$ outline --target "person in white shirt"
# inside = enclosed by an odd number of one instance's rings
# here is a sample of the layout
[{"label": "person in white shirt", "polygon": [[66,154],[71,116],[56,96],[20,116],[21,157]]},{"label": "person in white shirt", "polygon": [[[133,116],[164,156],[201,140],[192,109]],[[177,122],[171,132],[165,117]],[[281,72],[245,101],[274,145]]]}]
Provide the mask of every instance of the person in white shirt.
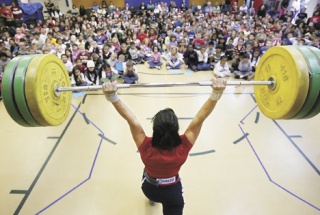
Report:
[{"label": "person in white shirt", "polygon": [[230,76],[231,72],[230,73],[228,62],[227,64],[228,58],[227,56],[222,56],[219,62],[215,65],[214,72],[215,76],[218,77],[226,77]]},{"label": "person in white shirt", "polygon": [[200,50],[196,50],[198,58],[197,70],[210,70],[211,65],[210,64],[208,61],[208,53],[206,52],[206,48],[205,46],[201,46]]},{"label": "person in white shirt", "polygon": [[66,54],[62,54],[61,57],[61,59],[65,66],[70,76],[71,76],[73,68],[73,65],[72,64],[68,59]]},{"label": "person in white shirt", "polygon": [[31,43],[34,44],[36,44],[37,49],[41,50],[44,45],[44,42],[41,38],[40,40],[39,33],[36,32],[34,35],[34,38]]},{"label": "person in white shirt", "polygon": [[240,5],[239,11],[243,13],[243,15],[247,15],[246,14],[248,10],[247,5],[245,3],[244,1],[244,3],[241,7]]}]

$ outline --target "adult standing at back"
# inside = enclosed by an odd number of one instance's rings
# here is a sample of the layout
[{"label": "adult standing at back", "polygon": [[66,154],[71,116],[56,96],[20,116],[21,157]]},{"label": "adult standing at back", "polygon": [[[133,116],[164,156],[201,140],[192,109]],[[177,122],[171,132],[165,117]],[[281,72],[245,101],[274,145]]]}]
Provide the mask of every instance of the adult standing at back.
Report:
[{"label": "adult standing at back", "polygon": [[172,109],[168,108],[159,111],[153,118],[153,136],[150,137],[146,135],[140,123],[134,114],[117,95],[117,89],[116,82],[103,84],[103,90],[107,100],[111,102],[117,111],[128,123],[134,141],[140,153],[141,158],[145,166],[143,177],[142,190],[147,198],[152,201],[162,203],[164,215],[183,215],[184,201],[182,193],[182,185],[180,180],[179,173],[181,167],[187,159],[189,152],[195,143],[198,137],[204,121],[212,113],[226,86],[226,80],[213,78],[212,81],[212,94],[206,101],[193,119],[184,133],[179,136],[179,124],[177,116]]}]

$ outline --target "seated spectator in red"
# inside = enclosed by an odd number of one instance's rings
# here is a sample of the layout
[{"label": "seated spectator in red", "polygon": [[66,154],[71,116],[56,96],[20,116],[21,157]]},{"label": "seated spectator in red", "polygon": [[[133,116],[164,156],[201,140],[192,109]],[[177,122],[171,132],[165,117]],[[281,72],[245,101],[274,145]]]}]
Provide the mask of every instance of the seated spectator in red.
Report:
[{"label": "seated spectator in red", "polygon": [[22,12],[21,8],[14,3],[16,2],[12,2],[11,6],[12,4],[11,9],[10,7],[12,13],[15,20],[19,20],[23,19]]},{"label": "seated spectator in red", "polygon": [[137,39],[139,39],[142,44],[142,42],[143,40],[148,37],[148,34],[145,33],[145,28],[141,28],[139,33],[137,35]]},{"label": "seated spectator in red", "polygon": [[0,16],[4,18],[5,20],[5,25],[8,26],[15,26],[14,18],[12,13],[10,9],[7,8],[5,3],[2,3],[1,6],[0,12]]},{"label": "seated spectator in red", "polygon": [[241,53],[244,53],[245,51],[244,40],[243,38],[239,38],[238,41],[237,45],[234,47],[233,52],[233,56],[238,55]]},{"label": "seated spectator in red", "polygon": [[196,36],[196,40],[195,38],[192,42],[192,45],[196,48],[194,49],[200,50],[201,46],[205,45],[205,42],[202,38],[202,37],[201,33],[197,33]]},{"label": "seated spectator in red", "polygon": [[91,59],[91,56],[89,52],[85,50],[85,48],[83,45],[79,46],[79,50],[80,52],[77,57],[78,60],[78,58],[81,59],[83,65],[86,65],[87,61]]}]

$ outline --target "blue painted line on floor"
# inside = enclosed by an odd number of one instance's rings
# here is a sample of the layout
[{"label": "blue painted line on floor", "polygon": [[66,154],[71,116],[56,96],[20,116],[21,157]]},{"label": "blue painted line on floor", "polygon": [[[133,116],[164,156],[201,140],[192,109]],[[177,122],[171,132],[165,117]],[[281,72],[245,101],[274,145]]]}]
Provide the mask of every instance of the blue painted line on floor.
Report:
[{"label": "blue painted line on floor", "polygon": [[102,134],[101,133],[99,134],[98,135],[108,142],[114,145],[118,144],[114,141],[106,137]]},{"label": "blue painted line on floor", "polygon": [[[265,167],[259,157],[252,145],[250,141],[249,142],[249,138],[247,138],[247,136],[245,137],[250,146],[259,162],[263,169],[269,180],[271,181],[271,178]],[[243,135],[247,134],[242,128],[240,124],[239,125],[241,132],[242,130]]]},{"label": "blue painted line on floor", "polygon": [[247,137],[249,134],[250,133],[245,133],[244,135],[232,143],[236,144],[247,138]]},{"label": "blue painted line on floor", "polygon": [[257,112],[256,115],[255,123],[257,124],[259,122],[260,114],[261,113]]},{"label": "blue painted line on floor", "polygon": [[59,139],[61,137],[56,136],[58,137],[51,136],[48,136],[47,139]]},{"label": "blue painted line on floor", "polygon": [[252,98],[254,101],[255,104],[256,102],[256,97],[255,99],[254,94],[250,93],[252,94],[250,94]]},{"label": "blue painted line on floor", "polygon": [[[76,106],[76,109],[65,127],[61,134],[59,138],[56,142],[46,159],[41,168],[37,174],[35,178],[29,188],[27,193],[24,196],[16,209],[14,213],[14,215],[18,215],[28,198],[30,194],[33,190],[38,181],[46,167],[54,153],[56,149],[59,145],[64,136],[72,122],[74,118],[77,113],[77,110],[80,108],[81,104],[80,102],[77,108]],[[73,107],[75,107],[74,105]]]},{"label": "blue painted line on floor", "polygon": [[11,189],[10,194],[26,194],[30,192],[27,190],[12,190]]},{"label": "blue painted line on floor", "polygon": [[87,94],[85,94],[82,101],[82,104],[84,104],[86,100],[87,96]]},{"label": "blue painted line on floor", "polygon": [[90,124],[90,122],[87,117],[85,113],[82,114],[84,119],[87,124]]},{"label": "blue painted line on floor", "polygon": [[203,155],[211,153],[214,153],[216,151],[214,150],[209,150],[207,151],[200,152],[194,153],[190,153],[189,156],[196,156]]},{"label": "blue painted line on floor", "polygon": [[276,125],[282,132],[287,138],[291,143],[298,151],[310,165],[317,173],[320,177],[320,171],[313,163],[304,153],[292,139],[284,130],[274,119],[273,121]]},{"label": "blue painted line on floor", "polygon": [[[318,207],[305,200],[292,192],[280,185],[274,181],[273,181],[264,165],[261,160],[254,148],[249,139],[249,138],[246,137],[246,139],[252,150],[258,160],[260,164],[267,176],[270,182],[272,183],[289,194],[305,203],[317,210],[320,211],[320,207]],[[241,125],[239,125],[240,129],[244,135],[245,134],[246,134]]]},{"label": "blue painted line on floor", "polygon": [[302,138],[302,136],[300,135],[291,135],[288,137],[293,138]]},{"label": "blue painted line on floor", "polygon": [[[92,125],[100,132],[101,136],[100,142],[99,142],[97,150],[92,163],[88,177],[72,188],[55,200],[48,205],[46,206],[38,212],[35,214],[37,215],[42,213],[49,208],[58,202],[71,193],[82,185],[89,180],[90,180],[95,166],[97,158],[99,154],[100,150],[104,137],[104,132],[91,121],[88,118],[88,120],[90,123]],[[83,113],[73,105],[71,106],[76,109],[76,111],[82,115],[85,113]]]},{"label": "blue painted line on floor", "polygon": [[257,104],[244,118],[239,122],[243,124],[244,124],[244,120],[257,108]]}]

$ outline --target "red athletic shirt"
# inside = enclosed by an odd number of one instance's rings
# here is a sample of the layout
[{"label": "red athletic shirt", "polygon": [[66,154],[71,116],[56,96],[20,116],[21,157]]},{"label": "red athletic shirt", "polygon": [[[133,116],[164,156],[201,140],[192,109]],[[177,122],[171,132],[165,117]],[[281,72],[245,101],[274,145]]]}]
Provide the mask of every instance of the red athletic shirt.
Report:
[{"label": "red athletic shirt", "polygon": [[153,138],[149,137],[146,137],[143,142],[139,148],[140,155],[143,162],[145,166],[145,170],[150,177],[157,178],[169,178],[174,176],[178,174],[181,167],[184,164],[193,145],[192,145],[184,134],[180,136],[183,142],[178,146],[169,150],[160,150],[152,146],[151,142]]}]

